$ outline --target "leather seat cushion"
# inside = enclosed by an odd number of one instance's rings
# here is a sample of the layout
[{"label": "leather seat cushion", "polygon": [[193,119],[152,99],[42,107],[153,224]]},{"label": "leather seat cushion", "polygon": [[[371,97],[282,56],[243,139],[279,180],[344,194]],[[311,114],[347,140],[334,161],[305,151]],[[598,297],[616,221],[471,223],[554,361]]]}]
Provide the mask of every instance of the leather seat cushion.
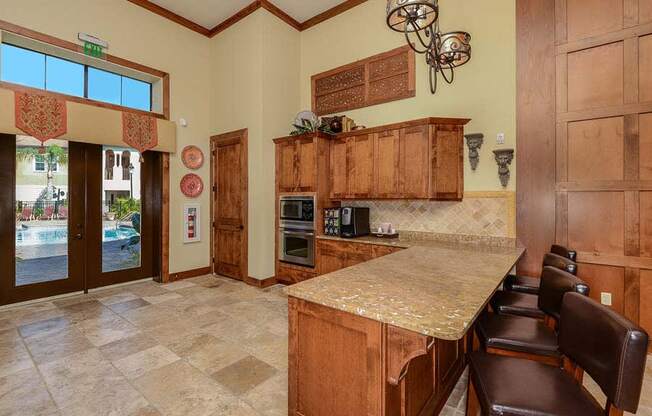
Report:
[{"label": "leather seat cushion", "polygon": [[525,293],[537,295],[539,293],[540,279],[532,277],[524,276],[512,275],[508,275],[508,276],[505,282],[505,287],[507,290],[521,293]]},{"label": "leather seat cushion", "polygon": [[555,357],[560,357],[557,334],[542,321],[525,317],[487,313],[478,320],[476,328],[481,343],[486,347]]},{"label": "leather seat cushion", "polygon": [[491,305],[494,311],[498,313],[530,317],[540,319],[545,319],[545,314],[538,306],[538,297],[534,295],[515,292],[499,291],[494,294],[491,300]]},{"label": "leather seat cushion", "polygon": [[542,415],[557,416],[604,416],[604,411],[592,396],[582,388],[562,369],[529,360],[492,355],[477,351],[470,355],[471,378],[483,410],[490,415],[519,416]]}]

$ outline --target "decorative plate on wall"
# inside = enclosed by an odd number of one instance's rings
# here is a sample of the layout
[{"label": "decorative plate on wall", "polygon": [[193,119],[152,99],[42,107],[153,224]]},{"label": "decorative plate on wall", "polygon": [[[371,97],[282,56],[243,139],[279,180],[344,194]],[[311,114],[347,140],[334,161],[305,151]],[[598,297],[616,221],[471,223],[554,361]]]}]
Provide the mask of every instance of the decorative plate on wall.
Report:
[{"label": "decorative plate on wall", "polygon": [[182,179],[180,183],[180,188],[182,193],[187,197],[192,198],[196,198],[202,194],[204,185],[201,178],[195,174],[191,173],[185,175]]},{"label": "decorative plate on wall", "polygon": [[181,156],[183,164],[189,169],[196,170],[202,167],[204,162],[204,155],[202,151],[198,147],[193,145],[189,145],[184,148]]}]

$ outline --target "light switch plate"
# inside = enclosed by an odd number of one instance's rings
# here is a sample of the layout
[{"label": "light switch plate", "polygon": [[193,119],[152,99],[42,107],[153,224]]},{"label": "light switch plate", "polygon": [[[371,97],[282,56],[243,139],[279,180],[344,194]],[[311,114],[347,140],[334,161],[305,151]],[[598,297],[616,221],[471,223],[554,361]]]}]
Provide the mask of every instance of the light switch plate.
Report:
[{"label": "light switch plate", "polygon": [[501,145],[505,143],[505,134],[503,133],[498,133],[496,143],[499,145]]},{"label": "light switch plate", "polygon": [[607,292],[601,292],[601,302],[603,305],[610,306],[612,305],[612,294]]}]

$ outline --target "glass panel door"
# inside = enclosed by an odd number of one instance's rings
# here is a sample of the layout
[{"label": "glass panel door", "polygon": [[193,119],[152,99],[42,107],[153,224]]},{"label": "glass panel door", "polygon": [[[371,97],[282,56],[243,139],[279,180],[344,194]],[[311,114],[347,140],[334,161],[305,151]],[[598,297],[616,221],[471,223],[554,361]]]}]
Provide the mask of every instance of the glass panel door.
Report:
[{"label": "glass panel door", "polygon": [[84,238],[84,153],[83,145],[60,140],[50,140],[43,145],[36,139],[26,136],[0,135],[0,164],[4,170],[0,178],[0,187],[3,191],[0,206],[0,262],[2,293],[0,297],[0,304],[10,303],[75,291],[83,290]]},{"label": "glass panel door", "polygon": [[17,136],[16,145],[16,169],[15,190],[16,200],[15,265],[15,286],[21,286],[64,279],[68,278],[68,163],[69,157],[68,142],[51,140],[45,147],[35,138],[24,136]]}]

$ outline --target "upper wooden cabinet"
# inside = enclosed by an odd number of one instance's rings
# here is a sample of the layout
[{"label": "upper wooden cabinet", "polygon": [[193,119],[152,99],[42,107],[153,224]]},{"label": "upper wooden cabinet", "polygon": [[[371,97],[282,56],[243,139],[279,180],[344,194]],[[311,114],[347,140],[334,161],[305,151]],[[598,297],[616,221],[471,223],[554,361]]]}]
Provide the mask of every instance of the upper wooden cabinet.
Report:
[{"label": "upper wooden cabinet", "polygon": [[[318,187],[332,200],[361,199],[420,199],[461,200],[463,196],[463,141],[464,125],[470,120],[445,118],[428,118],[329,136],[321,134],[276,139],[277,178],[278,192],[315,192]],[[323,172],[328,175],[325,179],[316,173]]]},{"label": "upper wooden cabinet", "polygon": [[317,177],[317,144],[315,138],[311,136],[294,137],[281,139],[277,143],[276,156],[277,176],[279,192],[315,192]]},{"label": "upper wooden cabinet", "polygon": [[420,199],[461,200],[463,196],[463,126],[469,121],[465,119],[439,119],[431,118],[379,127],[341,135],[330,141],[330,198],[335,200],[348,199]]}]

